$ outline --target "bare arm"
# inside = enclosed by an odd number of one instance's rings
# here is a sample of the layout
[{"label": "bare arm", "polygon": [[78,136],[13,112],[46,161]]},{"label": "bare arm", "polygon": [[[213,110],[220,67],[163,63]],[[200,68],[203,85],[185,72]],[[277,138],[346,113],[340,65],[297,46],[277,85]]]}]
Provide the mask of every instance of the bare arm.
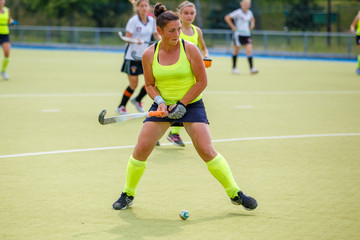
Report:
[{"label": "bare arm", "polygon": [[[131,33],[127,31],[125,37],[132,38],[132,33]],[[139,39],[137,39],[138,43],[136,44],[142,44],[142,41]],[[126,42],[130,44],[131,43],[133,42]]]},{"label": "bare arm", "polygon": [[250,30],[253,30],[255,26],[255,17],[252,17],[251,21],[250,22]]},{"label": "bare arm", "polygon": [[232,19],[230,15],[229,14],[224,17],[224,18],[226,22],[230,27],[233,31],[236,31],[236,28],[232,21]]},{"label": "bare arm", "polygon": [[202,93],[205,88],[206,88],[207,84],[207,77],[204,64],[203,65],[202,57],[196,45],[186,41],[185,45],[186,53],[188,59],[190,63],[192,71],[195,77],[196,81],[196,82],[189,90],[185,95],[180,101],[186,106]]},{"label": "bare arm", "polygon": [[145,84],[146,90],[149,96],[153,99],[156,97],[154,96],[160,95],[160,93],[156,87],[155,84],[155,79],[153,75],[152,66],[153,59],[154,53],[154,45],[152,45],[146,49],[143,54],[142,59],[143,70],[144,72]]},{"label": "bare arm", "polygon": [[[145,87],[148,94],[153,100],[158,95],[162,96],[156,86],[155,79],[153,75],[152,66],[154,54],[154,45],[152,45],[146,49],[142,57],[142,62],[144,74],[145,83]],[[168,115],[167,108],[166,104],[160,104],[157,110],[159,111],[163,111],[165,114],[162,116],[166,116]]]},{"label": "bare arm", "polygon": [[8,9],[9,17],[8,23],[11,24],[14,22],[14,18],[13,20],[11,14],[10,9]]},{"label": "bare arm", "polygon": [[196,27],[198,34],[198,42],[199,46],[204,58],[208,58],[209,57],[209,53],[204,40],[203,38],[203,34],[200,28],[198,27]]},{"label": "bare arm", "polygon": [[357,15],[355,17],[351,25],[350,26],[350,32],[355,32],[355,28],[359,20],[360,10]]},{"label": "bare arm", "polygon": [[130,37],[132,37],[132,33],[131,33],[127,31],[125,36],[128,37],[132,38]]}]

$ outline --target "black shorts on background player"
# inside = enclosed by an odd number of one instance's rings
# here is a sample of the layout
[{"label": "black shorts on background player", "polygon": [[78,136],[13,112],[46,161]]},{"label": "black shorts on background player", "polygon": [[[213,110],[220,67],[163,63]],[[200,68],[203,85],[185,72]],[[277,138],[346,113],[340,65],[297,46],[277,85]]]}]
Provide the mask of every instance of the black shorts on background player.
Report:
[{"label": "black shorts on background player", "polygon": [[121,72],[123,72],[129,75],[136,76],[142,74],[143,74],[143,70],[141,61],[126,60],[125,59],[122,67]]},{"label": "black shorts on background player", "polygon": [[[250,43],[251,45],[252,41],[252,40],[251,36],[234,36],[234,38],[238,38],[238,42],[239,41],[241,45],[245,45]],[[234,44],[237,45],[235,39],[234,40]]]}]

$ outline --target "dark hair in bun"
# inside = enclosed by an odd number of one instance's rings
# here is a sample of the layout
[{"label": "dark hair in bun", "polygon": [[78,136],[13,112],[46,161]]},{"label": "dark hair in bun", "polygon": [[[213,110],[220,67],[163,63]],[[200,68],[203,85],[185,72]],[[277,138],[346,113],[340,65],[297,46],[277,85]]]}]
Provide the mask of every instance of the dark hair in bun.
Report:
[{"label": "dark hair in bun", "polygon": [[160,3],[157,3],[154,7],[154,15],[157,19],[159,15],[164,12],[167,11],[166,6]]},{"label": "dark hair in bun", "polygon": [[166,6],[160,3],[157,3],[154,7],[154,15],[156,19],[156,25],[162,29],[171,21],[178,20],[180,19],[178,15],[174,12],[172,11],[168,11],[166,8]]}]

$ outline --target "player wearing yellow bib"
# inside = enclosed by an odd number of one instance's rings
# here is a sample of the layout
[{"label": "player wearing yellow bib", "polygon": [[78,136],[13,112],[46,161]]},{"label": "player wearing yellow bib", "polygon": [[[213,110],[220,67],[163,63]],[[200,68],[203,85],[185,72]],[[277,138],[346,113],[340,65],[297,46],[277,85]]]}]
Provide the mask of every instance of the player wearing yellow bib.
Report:
[{"label": "player wearing yellow bib", "polygon": [[[204,58],[205,67],[211,67],[211,59],[209,59],[209,53],[204,40],[202,32],[200,28],[192,24],[194,22],[196,15],[196,8],[194,4],[188,1],[184,1],[179,5],[177,10],[180,15],[181,19],[181,24],[182,22],[181,29],[180,38],[193,43],[200,48]],[[179,134],[180,134],[181,127],[173,127],[166,138],[175,145],[184,147],[185,145],[182,140]]]},{"label": "player wearing yellow bib", "polygon": [[196,45],[180,39],[181,23],[178,15],[171,11],[167,11],[164,5],[157,3],[154,8],[154,14],[156,18],[157,30],[162,40],[146,49],[142,57],[146,89],[149,96],[155,100],[149,111],[156,110],[164,112],[161,117],[150,117],[145,120],[134,150],[128,161],[125,186],[119,199],[113,203],[113,209],[122,210],[132,205],[136,192],[137,186],[145,170],[148,158],[154,148],[157,141],[167,130],[173,124],[182,124],[191,138],[194,146],[200,156],[206,164],[209,171],[222,185],[233,204],[240,205],[249,210],[257,208],[257,201],[241,192],[233,177],[229,166],[223,156],[216,151],[212,144],[207,117],[201,95],[207,84],[207,77],[204,64],[202,62],[202,57]]},{"label": "player wearing yellow bib", "polygon": [[[356,42],[358,46],[358,47],[360,51],[360,10],[357,15],[355,17],[350,27],[350,31],[354,33],[356,32]],[[356,72],[360,75],[360,53],[358,56],[358,63]]]},{"label": "player wearing yellow bib", "polygon": [[5,4],[5,0],[0,0],[0,43],[3,49],[4,53],[4,58],[2,62],[1,74],[3,78],[3,79],[7,80],[11,77],[6,73],[6,69],[9,62],[9,60],[11,45],[9,35],[9,29],[8,25],[10,24],[17,25],[17,21],[13,20],[11,16],[10,9],[4,6]]},{"label": "player wearing yellow bib", "polygon": [[192,24],[194,22],[196,15],[196,9],[195,5],[191,2],[187,1],[183,1],[178,7],[178,13],[180,14],[181,18],[181,31],[180,38],[193,43],[199,47],[201,51],[204,58],[208,58],[209,57],[209,53],[204,40],[202,30],[198,27]]}]

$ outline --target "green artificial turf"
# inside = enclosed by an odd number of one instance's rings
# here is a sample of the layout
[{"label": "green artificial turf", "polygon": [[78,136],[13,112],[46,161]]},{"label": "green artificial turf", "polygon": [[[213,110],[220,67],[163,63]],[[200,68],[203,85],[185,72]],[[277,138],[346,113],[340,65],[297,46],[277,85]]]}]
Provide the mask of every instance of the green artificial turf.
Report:
[{"label": "green artificial turf", "polygon": [[[140,182],[133,206],[125,211],[114,211],[111,204],[119,197],[124,185],[126,165],[142,125],[142,119],[104,126],[96,122],[101,109],[108,109],[108,116],[112,116],[128,83],[126,75],[120,72],[123,56],[119,53],[68,51],[44,51],[12,49],[8,73],[12,77],[8,81],[0,80],[0,239],[9,240],[117,239],[154,240],[165,239],[360,239],[359,185],[360,181],[360,76],[355,74],[356,63],[342,62],[282,60],[254,58],[255,66],[261,71],[256,75],[250,75],[246,58],[238,58],[239,75],[231,75],[231,57],[213,57],[212,67],[208,70],[208,86],[203,95],[215,148],[226,158],[240,189],[258,200],[259,208],[250,212],[239,206],[232,205],[221,185],[213,178],[191,144],[185,131],[181,129],[181,136],[186,144],[184,148],[171,145],[164,136],[149,158],[146,171]],[[177,214],[183,209],[190,211],[190,218],[184,222]],[[149,108],[151,101],[147,95],[144,100],[145,107]],[[127,108],[129,112],[136,112],[130,102]],[[138,90],[143,83],[141,76]]]}]

